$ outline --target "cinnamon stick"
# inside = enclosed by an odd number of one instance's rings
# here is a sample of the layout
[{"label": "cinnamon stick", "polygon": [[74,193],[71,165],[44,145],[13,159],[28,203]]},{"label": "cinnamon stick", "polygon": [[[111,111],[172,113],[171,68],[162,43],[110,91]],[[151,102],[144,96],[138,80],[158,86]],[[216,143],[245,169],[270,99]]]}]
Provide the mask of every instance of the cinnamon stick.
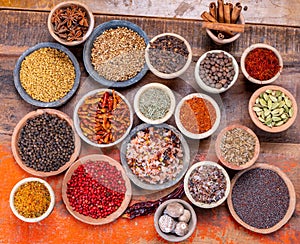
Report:
[{"label": "cinnamon stick", "polygon": [[217,20],[207,12],[205,11],[201,14],[201,18],[206,21],[211,22],[215,22],[213,23],[217,22]]},{"label": "cinnamon stick", "polygon": [[211,2],[209,5],[209,11],[210,15],[216,19],[217,19],[217,7],[215,2]]},{"label": "cinnamon stick", "polygon": [[220,23],[214,22],[216,23],[208,22],[203,22],[202,27],[202,28],[206,28],[221,31],[226,33],[229,32],[244,32],[245,26],[242,24],[236,24]]},{"label": "cinnamon stick", "polygon": [[231,23],[236,23],[239,17],[242,10],[242,7],[240,3],[236,3],[236,5],[234,5],[231,16]]},{"label": "cinnamon stick", "polygon": [[225,23],[231,23],[231,17],[230,10],[230,6],[227,2],[225,5],[224,3],[224,17]]},{"label": "cinnamon stick", "polygon": [[218,9],[218,22],[222,23],[226,22],[224,20],[224,2],[223,0],[219,0],[217,1],[218,5],[217,7]]}]

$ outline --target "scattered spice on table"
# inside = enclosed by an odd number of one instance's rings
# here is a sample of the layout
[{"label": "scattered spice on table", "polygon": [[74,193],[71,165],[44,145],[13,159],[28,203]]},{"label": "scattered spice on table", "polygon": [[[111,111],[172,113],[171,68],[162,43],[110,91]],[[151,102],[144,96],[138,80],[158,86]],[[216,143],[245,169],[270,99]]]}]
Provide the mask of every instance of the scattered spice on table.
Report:
[{"label": "scattered spice on table", "polygon": [[126,102],[114,91],[110,92],[107,91],[103,92],[99,92],[86,98],[83,103],[78,110],[78,115],[80,122],[80,127],[84,135],[90,140],[95,143],[100,144],[108,144],[116,141],[122,137],[128,129],[130,125],[130,111],[128,106]]},{"label": "scattered spice on table", "polygon": [[171,103],[171,100],[169,96],[166,92],[161,89],[157,88],[149,88],[140,95],[138,103],[139,109],[142,114],[147,118],[153,120],[157,120],[163,118],[169,111]]},{"label": "scattered spice on table", "polygon": [[221,139],[220,147],[221,151],[221,155],[228,163],[233,164],[239,166],[243,165],[251,160],[254,156],[256,144],[256,138],[251,134],[244,129],[242,128],[234,128],[230,130],[227,130],[224,134]]},{"label": "scattered spice on table", "polygon": [[86,15],[87,14],[85,9],[75,4],[71,4],[70,6],[61,8],[56,10],[51,17],[51,23],[53,24],[54,32],[57,36],[64,40],[69,42],[82,40],[82,38],[86,33],[88,29],[89,25],[89,21]]},{"label": "scattered spice on table", "polygon": [[72,175],[70,179],[67,183],[67,189],[66,193],[71,207],[75,211],[81,214],[95,219],[107,217],[119,209],[125,197],[126,189],[125,180],[124,180],[121,172],[116,167],[105,161],[95,161],[89,160],[83,164],[79,165]]},{"label": "scattered spice on table", "polygon": [[180,109],[180,115],[179,113],[181,123],[186,130],[192,133],[197,134],[203,133],[211,129],[213,125],[214,121],[216,117],[216,113],[213,107],[210,102],[202,98],[200,98],[195,96],[183,102],[183,103]]},{"label": "scattered spice on table", "polygon": [[20,71],[20,82],[22,86],[28,95],[34,99],[39,101],[46,102],[52,102],[60,99],[67,95],[67,94],[72,88],[74,84],[75,78],[75,71],[74,66],[67,54],[57,49],[53,48],[41,48],[27,55],[23,61],[22,60]]},{"label": "scattered spice on table", "polygon": [[138,132],[132,137],[127,145],[126,152],[126,159],[129,167],[136,176],[142,181],[151,184],[162,184],[166,182],[174,180],[183,168],[183,151],[181,142],[178,136],[170,129],[151,126]]},{"label": "scattered spice on table", "polygon": [[26,218],[35,218],[39,217],[45,213],[48,209],[51,201],[51,197],[49,192],[46,186],[42,183],[38,181],[32,181],[22,184],[16,191],[13,199],[15,208],[19,214]]},{"label": "scattered spice on table", "polygon": [[226,178],[221,169],[215,166],[211,165],[201,165],[193,170],[188,180],[188,188],[189,192],[194,200],[201,203],[208,204],[215,203],[224,198],[227,186]]},{"label": "scattered spice on table", "polygon": [[70,124],[65,120],[56,115],[47,113],[43,113],[27,120],[20,132],[17,144],[19,153],[23,163],[27,166],[37,171],[48,172],[57,170],[67,163],[70,159],[75,150],[74,133]]},{"label": "scattered spice on table", "polygon": [[110,29],[105,31],[95,39],[91,52],[91,61],[94,68],[98,74],[108,80],[113,81],[120,82],[128,80],[136,76],[143,68],[145,63],[145,59],[144,54],[146,46],[145,40],[136,32],[126,27],[119,27],[115,29]]},{"label": "scattered spice on table", "polygon": [[237,180],[232,190],[232,199],[233,207],[238,216],[247,224],[258,229],[264,229],[271,228],[284,218],[288,208],[290,199],[288,188],[283,179],[273,170],[260,168],[254,168],[242,174]]},{"label": "scattered spice on table", "polygon": [[150,43],[150,46],[148,51],[149,57],[150,62],[153,67],[160,72],[167,74],[171,74],[176,72],[182,69],[186,63],[188,58],[189,52],[187,47],[183,40],[171,35],[166,35],[158,38]]},{"label": "scattered spice on table", "polygon": [[279,60],[275,53],[271,50],[264,48],[255,48],[249,52],[245,59],[245,68],[248,74],[252,77],[256,79],[261,81],[265,81],[270,79],[274,77],[279,71],[281,67],[279,63]]}]

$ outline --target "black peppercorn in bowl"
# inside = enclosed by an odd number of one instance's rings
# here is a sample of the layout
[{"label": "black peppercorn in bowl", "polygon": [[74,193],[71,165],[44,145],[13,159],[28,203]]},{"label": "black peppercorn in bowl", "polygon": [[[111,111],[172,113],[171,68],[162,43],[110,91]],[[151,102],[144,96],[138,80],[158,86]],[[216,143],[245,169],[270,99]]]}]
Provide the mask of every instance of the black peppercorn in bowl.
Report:
[{"label": "black peppercorn in bowl", "polygon": [[73,125],[73,121],[64,113],[58,110],[50,109],[38,109],[27,114],[21,119],[14,129],[11,144],[13,155],[16,161],[21,168],[30,174],[41,177],[46,177],[59,174],[66,170],[77,158],[80,152],[81,144],[80,138],[76,133]]},{"label": "black peppercorn in bowl", "polygon": [[67,46],[73,46],[78,45],[86,41],[92,32],[94,27],[94,17],[92,11],[85,4],[75,1],[67,1],[58,4],[53,8],[48,16],[47,24],[49,32],[54,39],[60,43]]},{"label": "black peppercorn in bowl", "polygon": [[145,54],[146,62],[148,66],[152,73],[161,78],[166,79],[172,79],[178,77],[184,73],[188,68],[192,60],[192,52],[191,47],[187,40],[181,36],[177,34],[173,33],[162,33],[152,38],[147,46]]},{"label": "black peppercorn in bowl", "polygon": [[121,20],[113,20],[101,24],[96,27],[84,45],[83,54],[83,59],[84,65],[88,73],[94,80],[108,88],[118,88],[131,86],[141,80],[148,70],[145,59],[145,49],[149,41],[149,40],[145,32],[137,25],[129,21]]},{"label": "black peppercorn in bowl", "polygon": [[79,64],[72,52],[62,45],[57,43],[46,42],[40,43],[26,50],[19,58],[14,69],[14,84],[20,96],[28,103],[38,107],[50,108],[53,107],[58,107],[66,103],[75,93],[78,88],[81,74]]}]

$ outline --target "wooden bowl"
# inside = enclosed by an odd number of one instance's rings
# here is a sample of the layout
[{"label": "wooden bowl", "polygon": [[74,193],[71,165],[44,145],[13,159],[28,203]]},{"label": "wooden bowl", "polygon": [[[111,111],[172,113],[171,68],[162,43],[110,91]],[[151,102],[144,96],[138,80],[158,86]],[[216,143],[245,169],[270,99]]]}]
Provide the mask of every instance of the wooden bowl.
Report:
[{"label": "wooden bowl", "polygon": [[[296,195],[294,187],[292,183],[289,179],[285,173],[284,173],[278,168],[272,165],[270,165],[263,163],[257,163],[251,167],[242,171],[235,175],[231,182],[231,187],[229,195],[227,201],[230,212],[234,219],[241,225],[247,229],[248,229],[254,232],[264,234],[268,234],[276,231],[285,225],[292,216],[295,209],[296,203]],[[257,168],[266,169],[271,170],[278,174],[283,180],[288,188],[290,200],[289,202],[289,206],[285,215],[284,218],[271,228],[261,229],[251,226],[242,220],[237,214],[233,206],[232,197],[232,191],[234,187],[236,182],[242,175],[250,170],[255,169]]]},{"label": "wooden bowl", "polygon": [[[79,159],[69,168],[64,177],[62,185],[62,197],[68,211],[74,217],[78,220],[88,224],[95,225],[101,225],[106,224],[112,222],[118,218],[125,211],[131,200],[132,190],[130,181],[126,175],[123,168],[120,163],[109,157],[105,155],[95,154],[93,155],[89,155]],[[91,217],[83,215],[73,210],[70,205],[69,200],[66,193],[67,191],[67,184],[71,178],[75,170],[81,165],[86,163],[88,161],[103,161],[107,162],[121,172],[126,186],[126,190],[125,197],[120,207],[116,211],[104,218],[95,219]]]},{"label": "wooden bowl", "polygon": [[[88,7],[88,6],[80,2],[74,1],[66,1],[68,2],[63,2],[56,5],[51,11],[48,17],[47,24],[49,32],[54,39],[60,43],[67,46],[73,46],[78,45],[86,41],[86,40],[90,35],[92,33],[94,26],[94,17],[92,12]],[[70,7],[71,5],[75,5],[79,7],[84,10],[88,23],[89,24],[87,32],[84,34],[80,40],[68,41],[67,40],[60,37],[54,32],[54,26],[51,21],[52,17],[56,10],[63,9]]]},{"label": "wooden bowl", "polygon": [[[287,90],[279,86],[271,85],[267,85],[269,86],[264,86],[255,91],[251,97],[249,101],[248,108],[249,114],[254,124],[259,128],[267,132],[276,133],[284,131],[288,129],[295,122],[297,115],[298,110],[297,103],[295,99],[291,93]],[[258,117],[253,109],[253,107],[257,98],[258,98],[260,94],[264,92],[269,89],[273,90],[277,91],[277,90],[282,92],[291,100],[293,109],[294,111],[293,116],[286,121],[283,125],[275,127],[276,126],[270,127],[262,123],[258,118]]]},{"label": "wooden bowl", "polygon": [[[226,127],[220,132],[216,140],[215,145],[215,150],[218,158],[222,164],[228,168],[235,170],[242,170],[247,168],[253,165],[257,159],[259,155],[260,149],[260,143],[258,138],[254,132],[249,128],[245,126],[237,124],[233,124]],[[229,162],[222,155],[221,149],[221,145],[223,137],[226,132],[234,129],[235,128],[240,128],[242,129],[254,137],[255,141],[255,145],[254,154],[253,158],[247,162],[241,165],[236,165]]]},{"label": "wooden bowl", "polygon": [[[73,122],[69,116],[62,112],[58,110],[52,109],[38,109],[27,114],[21,119],[14,129],[11,142],[12,152],[15,159],[19,166],[24,170],[30,174],[41,177],[46,177],[60,174],[64,171],[76,160],[79,155],[81,147],[81,142],[79,136],[76,134]],[[48,172],[38,171],[25,165],[22,160],[19,151],[18,146],[18,142],[20,135],[21,130],[25,125],[28,120],[44,113],[48,113],[54,115],[55,115],[64,120],[71,126],[74,134],[74,142],[75,148],[73,153],[69,161],[67,162],[57,170]]]}]

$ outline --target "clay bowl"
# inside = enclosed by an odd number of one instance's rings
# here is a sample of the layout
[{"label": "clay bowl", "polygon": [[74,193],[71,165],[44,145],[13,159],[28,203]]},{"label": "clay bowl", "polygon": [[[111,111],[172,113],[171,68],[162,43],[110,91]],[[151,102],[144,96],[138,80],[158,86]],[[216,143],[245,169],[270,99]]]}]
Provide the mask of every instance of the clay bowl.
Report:
[{"label": "clay bowl", "polygon": [[[58,4],[53,8],[48,16],[47,24],[49,32],[54,39],[60,43],[67,46],[73,46],[78,45],[86,41],[87,38],[89,37],[93,30],[94,26],[94,17],[92,12],[87,5],[84,4],[80,2],[74,1],[66,1],[68,2],[63,2]],[[88,23],[88,28],[85,34],[78,40],[69,41],[65,39],[60,37],[55,33],[55,29],[54,25],[51,20],[53,16],[57,10],[71,8],[72,5],[78,6],[80,8],[85,12],[85,16]]]},{"label": "clay bowl", "polygon": [[[262,43],[258,43],[250,46],[246,49],[244,51],[242,54],[240,63],[242,72],[247,79],[251,82],[253,83],[262,85],[269,84],[277,80],[281,73],[283,68],[283,61],[281,56],[277,49],[267,44]],[[257,48],[263,48],[271,50],[277,57],[279,61],[280,68],[276,75],[271,78],[271,79],[262,81],[250,76],[246,69],[245,64],[245,60],[247,56],[252,50],[256,49]]]},{"label": "clay bowl", "polygon": [[[134,98],[134,109],[137,115],[140,119],[146,123],[151,124],[160,124],[165,122],[173,115],[175,108],[176,101],[175,98],[174,94],[171,89],[164,85],[159,83],[150,83],[146,85],[145,85],[138,90]],[[142,94],[145,92],[149,91],[149,89],[159,89],[163,91],[170,99],[170,104],[169,108],[167,112],[162,118],[156,119],[152,119],[147,117],[141,112],[139,104],[140,99]],[[154,103],[157,101],[151,101]]]},{"label": "clay bowl", "polygon": [[[181,36],[177,34],[173,33],[162,33],[152,38],[147,46],[145,54],[146,62],[148,66],[152,73],[161,78],[166,79],[172,79],[178,77],[184,73],[188,68],[192,60],[192,52],[191,47],[187,40]],[[149,55],[150,44],[163,37],[165,37],[166,36],[171,36],[183,41],[189,53],[185,64],[181,69],[175,72],[168,74],[170,73],[166,73],[159,71],[151,61]],[[171,64],[174,61],[170,61]]]},{"label": "clay bowl", "polygon": [[[73,124],[73,122],[69,116],[62,112],[58,110],[52,109],[38,109],[27,114],[21,119],[14,129],[11,142],[12,152],[15,159],[19,166],[24,170],[30,174],[41,177],[47,177],[60,174],[68,168],[77,158],[80,152],[81,146],[81,142],[79,137],[76,133]],[[58,116],[59,118],[63,119],[68,122],[71,127],[74,134],[74,142],[75,148],[73,153],[69,161],[67,162],[57,170],[48,172],[38,171],[25,165],[22,160],[19,151],[18,146],[18,142],[20,135],[21,130],[25,125],[28,120],[44,113],[47,113]]]},{"label": "clay bowl", "polygon": [[[79,87],[80,79],[81,74],[79,64],[76,58],[71,51],[59,43],[43,42],[44,43],[39,43],[32,47],[26,50],[19,58],[15,66],[13,76],[14,74],[14,84],[18,92],[22,98],[28,103],[38,107],[49,108],[54,107],[58,107],[66,103],[75,93]],[[20,77],[20,71],[22,63],[26,57],[35,51],[36,51],[42,48],[51,48],[56,49],[66,54],[69,58],[73,64],[75,72],[75,77],[74,84],[71,90],[63,97],[59,99],[52,102],[45,102],[33,99],[25,90],[21,84]]]},{"label": "clay bowl", "polygon": [[[268,234],[274,232],[278,230],[285,225],[292,216],[295,210],[296,202],[296,195],[294,187],[292,183],[285,173],[283,172],[278,168],[272,165],[270,165],[263,163],[256,163],[256,164],[247,169],[244,170],[235,175],[231,182],[231,187],[229,195],[227,199],[227,203],[231,214],[234,219],[241,225],[247,229],[257,233],[264,234]],[[239,217],[234,208],[232,198],[232,192],[238,179],[245,173],[251,170],[256,168],[265,169],[271,170],[278,174],[283,180],[285,183],[288,189],[290,201],[289,199],[289,206],[284,217],[278,223],[273,226],[269,228],[261,229],[254,227],[245,222]]]},{"label": "clay bowl", "polygon": [[[66,207],[69,212],[73,217],[82,222],[93,225],[102,225],[107,224],[114,221],[121,216],[128,206],[131,200],[132,190],[130,181],[126,175],[123,168],[120,163],[109,157],[105,155],[96,154],[90,155],[83,157],[79,159],[69,168],[64,177],[62,184],[62,197]],[[80,165],[84,165],[88,161],[103,161],[108,163],[113,166],[119,171],[120,171],[125,182],[126,190],[125,196],[121,205],[116,211],[104,218],[100,218],[96,219],[88,216],[83,215],[76,211],[74,211],[70,204],[69,200],[67,196],[67,184],[71,178],[74,172]]]},{"label": "clay bowl", "polygon": [[[53,190],[51,186],[46,181],[39,178],[31,177],[27,178],[25,178],[17,183],[13,188],[10,194],[9,203],[10,203],[10,207],[14,215],[21,220],[25,222],[32,223],[34,223],[39,222],[48,217],[51,213],[54,207],[55,203],[55,195]],[[45,212],[45,213],[38,217],[32,218],[25,217],[21,214],[19,213],[14,204],[14,197],[16,193],[20,186],[21,186],[29,182],[39,182],[45,185],[47,189],[49,192],[51,200],[48,208]]]},{"label": "clay bowl", "polygon": [[[212,208],[214,208],[222,204],[227,198],[229,194],[230,190],[230,179],[228,174],[224,168],[220,165],[214,162],[208,161],[201,161],[203,162],[198,162],[192,165],[187,172],[184,179],[184,190],[187,197],[192,203],[193,204],[198,207],[207,209]],[[221,170],[226,180],[226,188],[224,196],[222,198],[215,202],[210,203],[205,203],[195,200],[191,194],[189,188],[189,180],[191,175],[193,171],[202,166],[207,166],[216,167]]]},{"label": "clay bowl", "polygon": [[[189,238],[193,233],[197,225],[197,217],[195,211],[191,205],[187,202],[181,199],[171,199],[164,202],[159,206],[154,215],[154,225],[157,232],[161,237],[168,241],[173,242],[181,242]],[[159,226],[159,218],[163,215],[166,208],[168,204],[172,203],[175,202],[182,204],[184,208],[185,209],[189,210],[191,214],[191,217],[188,223],[189,229],[188,233],[187,234],[183,236],[179,236],[174,233],[166,233],[162,232]]]},{"label": "clay bowl", "polygon": [[[247,168],[253,165],[257,159],[259,155],[260,149],[260,143],[258,138],[254,132],[249,128],[245,126],[237,124],[233,124],[226,127],[219,133],[215,143],[215,150],[218,158],[222,164],[228,168],[235,170],[242,170]],[[240,165],[237,165],[232,163],[225,159],[223,155],[221,150],[222,140],[226,132],[233,130],[233,129],[238,128],[242,129],[255,138],[255,145],[254,154],[252,158],[252,159],[247,162]]]},{"label": "clay bowl", "polygon": [[[295,122],[297,115],[298,110],[297,103],[295,99],[291,93],[287,90],[279,86],[272,85],[268,85],[260,88],[254,92],[249,101],[248,108],[249,114],[251,118],[251,119],[256,126],[262,130],[267,131],[265,132],[276,133],[281,132],[286,130]],[[286,95],[290,100],[292,102],[293,114],[283,125],[270,127],[266,125],[258,119],[258,117],[256,113],[253,109],[254,103],[255,105],[256,100],[260,95],[261,94],[267,90],[269,90],[280,91]]]}]

